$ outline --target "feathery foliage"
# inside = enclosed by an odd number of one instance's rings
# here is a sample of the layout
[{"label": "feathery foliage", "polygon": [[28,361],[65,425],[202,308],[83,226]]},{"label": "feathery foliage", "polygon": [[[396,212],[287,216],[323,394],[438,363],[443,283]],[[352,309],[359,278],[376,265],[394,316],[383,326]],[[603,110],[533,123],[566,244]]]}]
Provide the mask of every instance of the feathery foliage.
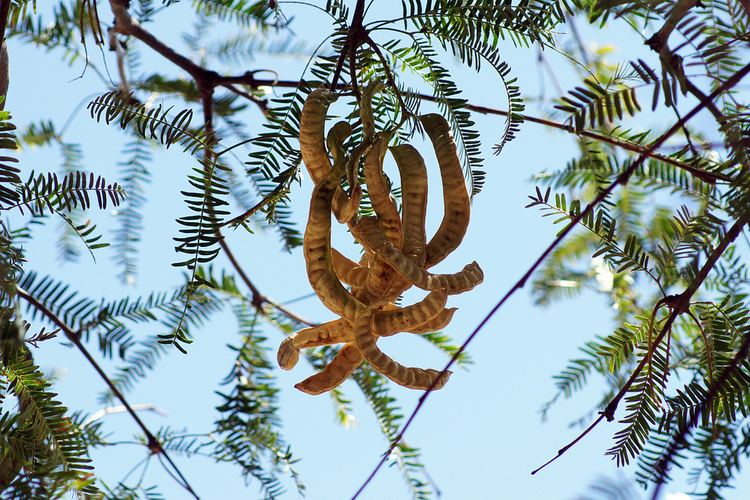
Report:
[{"label": "feathery foliage", "polygon": [[[303,179],[298,141],[302,108],[312,90],[328,87],[339,97],[328,113],[353,124],[347,149],[364,137],[357,111],[360,90],[376,79],[386,85],[374,102],[378,129],[398,128],[392,143],[401,144],[422,130],[417,118],[432,106],[447,119],[472,197],[501,174],[485,162],[483,139],[490,136],[494,154],[502,154],[530,120],[570,135],[578,146],[574,157],[536,175],[529,205],[557,223],[561,240],[531,277],[533,299],[542,306],[592,289],[612,307],[614,324],[586,343],[554,380],[556,393],[546,406],[578,394],[599,376],[605,386],[600,419],[619,421],[608,455],[619,467],[634,463],[636,480],[646,486],[672,479],[676,465],[689,467],[688,478],[705,498],[721,498],[733,484],[750,451],[750,386],[747,225],[750,220],[750,114],[746,84],[750,9],[745,0],[641,2],[438,0],[387,2],[344,1],[282,2],[259,0],[56,0],[48,3],[13,0],[3,21],[12,52],[20,44],[38,48],[97,83],[97,95],[85,97],[92,127],[124,135],[109,164],[86,164],[94,138],[72,132],[76,109],[59,129],[47,104],[17,132],[9,111],[0,111],[0,490],[7,498],[55,498],[74,492],[83,497],[162,499],[161,493],[142,479],[94,477],[89,450],[109,445],[103,420],[65,409],[33,355],[60,339],[73,343],[100,374],[100,405],[123,405],[137,384],[158,379],[157,370],[173,351],[195,355],[188,345],[214,328],[223,313],[234,314],[238,326],[230,332],[227,375],[219,384],[213,422],[208,429],[143,431],[137,440],[173,474],[184,489],[197,496],[168,454],[202,455],[233,466],[268,499],[305,490],[295,465],[299,457],[281,430],[286,418],[271,349],[282,337],[312,323],[264,294],[247,266],[276,266],[274,259],[235,246],[257,230],[274,229],[282,249],[292,252],[303,243],[299,220],[306,207],[296,196]],[[546,68],[560,94],[534,102],[548,117],[527,116],[528,84],[514,75],[506,59],[509,48],[548,67],[547,57],[557,53],[573,63],[564,76],[568,92],[561,91],[554,68]],[[111,240],[114,272],[99,271],[96,292],[83,280],[26,260],[27,249],[54,248],[69,261],[84,247],[99,256]],[[404,415],[386,380],[365,364],[352,374],[388,443],[399,437]],[[152,210],[170,210],[174,199],[182,203],[171,231],[174,243],[169,260],[183,276],[159,274],[156,290],[147,234]],[[419,449],[400,439],[389,459],[400,468],[413,499],[436,498],[438,491],[425,468]],[[586,45],[574,25],[583,21],[605,30],[631,30],[650,55],[628,47],[623,61],[613,65],[607,48]],[[57,173],[26,164],[25,148],[55,148],[63,160]],[[494,82],[486,101],[464,92],[456,65]],[[446,333],[422,335],[436,348],[466,366],[472,360]],[[347,425],[358,409],[343,386],[331,392],[337,422]],[[302,40],[290,12],[315,13],[317,40]],[[306,361],[320,370],[337,352],[323,347],[306,352]],[[500,132],[480,130],[476,112],[503,115]],[[52,219],[64,227],[60,237],[44,242],[38,227]],[[14,79],[6,109],[29,97]],[[305,60],[303,70],[291,76],[281,57]],[[195,28],[163,39],[164,26],[190,26],[189,13]],[[186,388],[181,374],[169,374],[170,391]],[[136,288],[111,299],[117,281]],[[0,57],[0,84],[14,77]],[[365,191],[362,213],[372,214]],[[401,188],[393,182],[391,193],[399,200]],[[694,120],[696,104],[705,110]]]}]

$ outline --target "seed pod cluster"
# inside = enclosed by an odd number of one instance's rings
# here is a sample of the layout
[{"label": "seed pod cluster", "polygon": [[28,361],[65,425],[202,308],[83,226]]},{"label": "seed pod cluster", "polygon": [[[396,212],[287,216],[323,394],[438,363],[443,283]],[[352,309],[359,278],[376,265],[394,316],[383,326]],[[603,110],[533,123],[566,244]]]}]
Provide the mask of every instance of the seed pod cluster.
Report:
[{"label": "seed pod cluster", "polygon": [[[348,155],[343,143],[352,133],[352,128],[345,120],[334,124],[325,138],[325,119],[329,106],[337,99],[334,93],[324,89],[315,90],[308,96],[302,111],[300,127],[300,144],[302,159],[314,183],[303,246],[309,283],[324,305],[341,318],[315,327],[302,329],[284,340],[278,350],[278,364],[285,369],[292,369],[297,363],[301,349],[325,345],[344,344],[326,368],[294,386],[308,394],[321,394],[340,384],[365,360],[377,371],[400,385],[415,389],[442,388],[451,373],[400,365],[377,347],[378,338],[404,332],[419,334],[434,332],[449,325],[456,308],[446,308],[448,296],[470,290],[483,281],[483,273],[475,261],[456,274],[433,274],[428,271],[457,248],[465,235],[470,216],[469,198],[449,125],[441,115],[429,114],[418,117],[433,145],[440,169],[444,201],[443,220],[434,236],[427,242],[425,223],[427,207],[427,172],[423,158],[412,145],[388,146],[394,131],[377,132],[372,113],[372,96],[383,87],[375,82],[365,89],[359,103],[363,140]],[[347,224],[351,233],[365,250],[360,262],[352,261],[333,248],[331,242],[332,212],[340,223]],[[401,175],[402,207],[400,214],[383,171],[384,158],[389,149]],[[361,192],[358,170],[361,158],[364,164],[364,179],[375,216],[358,217]],[[395,306],[396,299],[413,286],[429,292],[423,300],[405,307]],[[349,187],[345,192],[340,181],[345,177]]]}]

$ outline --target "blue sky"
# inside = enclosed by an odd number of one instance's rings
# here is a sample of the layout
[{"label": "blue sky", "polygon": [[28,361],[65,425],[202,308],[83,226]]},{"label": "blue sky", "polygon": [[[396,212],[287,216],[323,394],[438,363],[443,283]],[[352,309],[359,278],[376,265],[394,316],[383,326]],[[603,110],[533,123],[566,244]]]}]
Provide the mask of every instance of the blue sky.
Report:
[{"label": "blue sky", "polygon": [[[606,297],[595,292],[543,309],[534,306],[527,290],[521,291],[500,311],[471,345],[472,367],[456,370],[448,385],[430,397],[406,437],[409,443],[421,448],[424,462],[445,499],[488,498],[569,499],[600,475],[614,476],[616,467],[603,455],[618,424],[601,425],[565,457],[535,477],[529,474],[578,432],[566,424],[586,414],[599,397],[601,386],[596,385],[555,406],[547,423],[540,422],[539,408],[554,394],[553,377],[586,339],[613,329]],[[449,273],[476,259],[484,270],[485,282],[474,291],[450,298],[449,304],[460,309],[446,331],[460,343],[553,238],[556,228],[534,211],[523,208],[534,187],[528,179],[539,170],[560,168],[576,153],[573,137],[529,123],[498,158],[490,150],[503,124],[502,118],[476,115],[477,127],[482,134],[488,175],[485,189],[473,201],[471,226],[462,246],[436,270]],[[343,386],[355,405],[356,425],[345,429],[335,422],[332,401],[325,395],[313,397],[294,390],[293,385],[313,372],[302,363],[291,372],[278,371],[285,436],[300,461],[297,466],[311,499],[347,499],[367,476],[387,446],[370,411],[351,381]],[[178,233],[174,220],[185,213],[180,194],[192,160],[178,152],[154,150],[138,281],[131,287],[117,283],[111,248],[97,252],[96,263],[83,254],[78,263],[61,265],[53,246],[57,224],[34,229],[38,236],[27,250],[27,268],[73,283],[83,294],[113,298],[172,288],[182,283],[181,271],[169,266],[175,259],[172,237]],[[239,341],[232,316],[222,313],[199,331],[186,356],[175,351],[128,397],[132,403],[152,403],[167,414],[143,413],[144,421],[154,429],[164,424],[197,432],[209,430],[216,413],[218,383],[229,370],[233,353],[225,346]],[[83,97],[106,90],[93,70],[84,71],[82,59],[68,67],[59,62],[59,52],[48,54],[16,42],[10,44],[11,78],[8,105],[19,128],[44,116],[62,126]],[[229,235],[229,243],[258,287],[268,296],[284,301],[310,293],[300,249],[284,254],[273,231],[249,233],[239,230]],[[60,341],[47,342],[34,355],[43,368],[58,373],[56,388],[67,406],[92,412],[102,409],[96,399],[104,387],[78,353]],[[82,143],[86,168],[117,181],[117,162],[125,137],[118,129],[93,122],[84,110],[75,115],[64,140]],[[256,498],[257,484],[245,485],[236,468],[206,458],[176,459],[201,498]],[[385,351],[406,364],[437,368],[446,362],[445,356],[417,337],[396,336],[380,343]],[[505,108],[500,82],[486,71],[477,76],[446,59],[471,103]],[[98,475],[113,484],[145,456],[145,449],[131,444],[94,452]],[[540,93],[536,50],[508,48],[503,54],[511,65],[526,96]],[[179,47],[179,31],[193,25],[186,4],[165,10],[149,28]],[[361,498],[409,498],[397,466],[383,469]],[[250,69],[273,67],[283,79],[297,79],[304,59],[261,57],[231,68],[212,65],[215,69],[240,73]],[[318,43],[326,19],[313,10],[291,5],[294,31],[312,46]],[[57,150],[24,150],[21,156],[24,171],[57,170],[61,161]],[[156,484],[168,499],[188,498],[153,459],[144,484]],[[431,176],[430,231],[439,225],[441,205],[435,161],[422,146]],[[105,416],[105,426],[115,439],[127,440],[138,431],[128,415]],[[303,228],[311,185],[307,177],[291,196],[296,219]],[[290,305],[298,313],[321,322],[333,317],[313,298]],[[561,57],[546,53],[565,89],[577,82]],[[421,393],[392,387],[407,415]],[[619,30],[596,34],[599,42],[625,46],[628,41]],[[112,54],[89,47],[91,59],[101,69],[103,56],[115,75]],[[141,46],[144,71],[167,64]],[[91,213],[91,217],[105,230],[114,226],[115,213]],[[263,117],[254,109],[246,114],[248,129],[259,132]],[[353,248],[343,231],[335,235],[335,245],[352,252]],[[282,335],[268,327],[269,346],[274,352]],[[528,114],[542,114],[535,103],[528,104]],[[156,333],[148,328],[136,330],[140,336]],[[105,368],[112,371],[117,363],[104,359]],[[101,10],[103,22],[111,19],[106,9]],[[285,499],[298,497],[291,488]],[[221,256],[216,265],[228,266]],[[621,49],[612,58],[624,57]]]}]

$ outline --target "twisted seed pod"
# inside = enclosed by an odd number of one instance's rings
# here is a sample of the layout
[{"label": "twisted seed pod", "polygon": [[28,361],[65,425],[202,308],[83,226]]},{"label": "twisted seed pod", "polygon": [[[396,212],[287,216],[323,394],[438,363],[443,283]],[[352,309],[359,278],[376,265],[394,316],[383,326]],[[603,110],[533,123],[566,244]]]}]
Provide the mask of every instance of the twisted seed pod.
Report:
[{"label": "twisted seed pod", "polygon": [[385,154],[388,148],[388,139],[380,137],[376,140],[365,158],[364,174],[372,207],[387,238],[395,244],[400,244],[401,238],[401,219],[395,201],[392,197],[382,169]]},{"label": "twisted seed pod", "polygon": [[435,383],[434,390],[440,389],[444,386],[451,374],[450,370],[442,373],[436,370],[407,367],[396,362],[379,350],[376,344],[376,338],[372,333],[371,319],[372,313],[371,309],[366,309],[354,317],[353,327],[354,331],[355,343],[364,357],[376,371],[402,386],[415,389],[426,389]]},{"label": "twisted seed pod", "polygon": [[[404,308],[393,307],[387,310],[374,312],[372,322],[373,334],[380,336],[389,336],[399,332],[425,333],[434,331],[444,327],[451,319],[456,309],[443,309],[447,300],[447,296],[443,290],[429,293],[422,301]],[[291,369],[298,363],[300,349],[343,343],[351,343],[354,339],[351,325],[345,319],[338,319],[317,326],[302,329],[282,341],[277,353],[277,360],[280,367],[286,370]]]},{"label": "twisted seed pod", "polygon": [[[389,241],[400,246],[402,237],[402,225],[396,203],[391,194],[382,169],[385,153],[387,149],[388,137],[382,136],[377,139],[365,159],[365,178],[372,207],[378,218],[378,222]],[[367,282],[367,290],[371,296],[383,298],[389,301],[398,296],[408,285],[398,280],[395,271],[374,254],[370,262],[370,271]],[[397,291],[388,291],[395,286],[394,279],[398,281]]]},{"label": "twisted seed pod", "polygon": [[380,81],[374,80],[366,86],[362,93],[359,105],[360,117],[363,129],[363,143],[373,142],[375,136],[375,124],[372,109],[372,99],[375,93],[379,92],[384,88],[384,84]]},{"label": "twisted seed pod", "polygon": [[404,330],[405,332],[417,334],[431,333],[442,329],[448,326],[452,319],[454,314],[457,310],[457,308],[449,308],[441,310],[434,318],[414,328]]},{"label": "twisted seed pod", "polygon": [[369,270],[366,266],[359,265],[340,253],[337,249],[332,248],[331,258],[336,276],[343,282],[356,288],[364,288]]},{"label": "twisted seed pod", "polygon": [[[360,115],[363,128],[363,143],[373,142],[372,147],[365,156],[364,174],[372,207],[387,238],[396,245],[401,245],[401,220],[394,200],[390,194],[390,190],[383,172],[383,162],[392,133],[385,133],[375,138],[375,125],[372,113],[372,95],[383,88],[382,82],[373,82],[364,90],[360,104]],[[367,282],[367,290],[372,297],[391,299],[385,296],[392,285],[395,277],[395,271],[376,256],[370,262],[370,271]]]},{"label": "twisted seed pod", "polygon": [[[358,184],[352,185],[352,192],[351,197],[346,194],[341,187],[337,187],[333,200],[333,212],[337,219],[341,223],[347,223],[355,218],[358,212],[362,194],[361,188]],[[345,141],[352,133],[352,129],[348,122],[344,121],[340,121],[332,126],[327,136],[326,142],[329,150],[334,160],[334,168],[338,168],[343,171],[346,170],[348,160],[345,153],[343,145]]]},{"label": "twisted seed pod", "polygon": [[438,290],[430,293],[421,301],[410,306],[383,311],[375,312],[372,319],[372,328],[374,333],[379,336],[389,336],[399,332],[407,331],[411,329],[419,327],[430,321],[443,311],[447,300],[447,294],[442,290]]},{"label": "twisted seed pod", "polygon": [[297,364],[299,356],[299,350],[307,348],[353,341],[353,335],[351,325],[343,319],[338,319],[316,326],[302,329],[284,339],[279,348],[277,354],[277,360],[280,367],[286,370],[290,370]]},{"label": "twisted seed pod", "polygon": [[428,114],[419,117],[432,142],[440,168],[444,203],[444,214],[441,224],[433,237],[427,245],[426,269],[440,262],[448,255],[459,246],[466,232],[470,217],[470,202],[455,144],[450,133],[450,127],[446,120],[439,114]]},{"label": "twisted seed pod", "polygon": [[345,379],[349,377],[353,372],[362,362],[363,356],[358,348],[351,344],[346,344],[334,357],[323,370],[295,385],[296,388],[308,394],[315,395],[331,390],[342,383]]},{"label": "twisted seed pod", "polygon": [[335,273],[331,255],[331,207],[333,195],[337,186],[341,173],[338,169],[334,169],[314,187],[312,195],[308,221],[303,241],[303,250],[309,282],[316,294],[327,308],[341,316],[350,317],[363,306],[342,286]]},{"label": "twisted seed pod", "polygon": [[376,254],[406,279],[421,289],[429,291],[443,289],[450,295],[461,293],[472,289],[483,281],[483,274],[478,264],[473,262],[465,266],[462,271],[452,274],[433,274],[426,271],[415,264],[392,245],[385,237],[376,220],[366,216],[353,226],[352,232],[357,240],[368,250]]},{"label": "twisted seed pod", "polygon": [[402,200],[402,238],[400,244],[401,252],[413,262],[421,267],[424,263],[426,254],[426,231],[425,226],[428,186],[427,171],[422,157],[413,146],[405,144],[390,148],[399,170],[401,178]]},{"label": "twisted seed pod", "polygon": [[337,98],[334,93],[326,89],[316,89],[309,94],[303,107],[300,120],[300,152],[304,163],[314,183],[318,183],[327,176],[332,167],[325,148],[324,137],[325,118],[329,107]]}]

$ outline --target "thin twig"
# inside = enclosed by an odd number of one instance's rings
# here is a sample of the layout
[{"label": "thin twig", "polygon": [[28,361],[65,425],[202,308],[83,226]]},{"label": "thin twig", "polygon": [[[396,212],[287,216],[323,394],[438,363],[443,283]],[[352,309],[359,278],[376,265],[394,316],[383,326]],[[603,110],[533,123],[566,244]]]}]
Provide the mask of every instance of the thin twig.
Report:
[{"label": "thin twig", "polygon": [[[225,237],[221,231],[221,227],[217,227],[214,231],[220,246],[237,273],[250,290],[251,294],[251,302],[258,312],[262,314],[267,315],[263,309],[264,304],[269,304],[283,314],[294,321],[310,326],[314,326],[315,324],[297,315],[283,306],[271,300],[262,294],[259,290],[252,282],[247,275],[227,243]],[[207,140],[210,144],[214,143],[216,139],[213,124],[213,82],[196,80],[196,83],[201,91],[201,95],[204,118],[204,125],[207,135]],[[205,151],[207,165],[212,163],[210,157],[212,149],[208,148]],[[208,210],[214,211],[209,205]]]},{"label": "thin twig", "polygon": [[251,302],[257,311],[266,316],[268,315],[263,308],[263,304],[268,304],[293,321],[308,326],[317,326],[318,324],[300,316],[279,303],[262,294],[259,289],[255,286],[237,260],[234,254],[226,243],[223,235],[219,243],[228,259],[242,280],[251,292]]},{"label": "thin twig", "polygon": [[[441,375],[447,372],[498,310],[506,303],[509,298],[524,287],[525,283],[547,257],[563,240],[579,222],[589,215],[599,203],[609,196],[618,185],[624,184],[649,155],[642,154],[588,205],[567,225],[521,277],[492,308],[454,354],[441,372]],[[729,239],[736,230],[735,238],[744,227],[738,221],[698,274],[689,288],[683,293],[684,297],[675,306],[656,342],[660,342],[669,330],[676,315],[689,305],[689,299],[701,284],[729,243]],[[416,406],[395,438],[374,469],[356,492],[352,498],[357,498],[372,480],[401,440],[423,406],[440,377],[438,375],[430,387],[421,395]],[[706,106],[707,102],[700,102],[680,120],[671,127],[648,147],[654,149],[661,145]],[[741,81],[750,71],[750,64],[746,64],[707,97],[712,100]],[[600,417],[584,431],[584,435],[596,426],[606,415],[608,419],[613,418],[614,410],[626,391],[625,386],[610,403]],[[560,450],[550,463],[560,456],[583,437],[579,436],[573,443]],[[635,379],[632,375],[626,385],[628,389]],[[638,373],[643,367],[645,357],[636,370]]]},{"label": "thin twig", "polygon": [[[652,495],[652,500],[657,500],[661,489],[666,481],[666,476],[669,465],[680,447],[685,444],[685,440],[690,432],[696,425],[704,410],[712,406],[714,398],[720,389],[738,367],[741,362],[747,358],[750,351],[750,334],[744,337],[740,348],[731,361],[722,371],[719,376],[710,385],[706,397],[705,403],[698,406],[697,410],[692,412],[691,418],[689,424],[684,426],[674,438],[671,443],[665,454],[654,467],[660,472]],[[739,231],[742,231],[743,224]]]},{"label": "thin twig", "polygon": [[[202,81],[215,86],[223,86],[227,84],[242,84],[254,89],[263,86],[283,88],[297,88],[301,82],[297,80],[256,79],[254,71],[248,71],[240,75],[224,76],[200,66],[173,50],[139,25],[127,12],[127,0],[110,0],[115,19],[115,29],[121,34],[135,37],[190,74],[197,81]],[[705,171],[670,157],[655,152],[655,147],[651,146],[647,147],[617,138],[612,137],[596,132],[583,130],[577,133],[572,126],[546,119],[518,113],[524,120],[582,136],[639,154],[643,154],[687,171],[706,182],[713,183],[718,180],[728,182],[729,178],[721,174]],[[509,111],[467,103],[466,109],[479,113],[504,116],[509,116]],[[418,93],[407,94],[429,102],[438,102],[437,98],[431,95]],[[338,85],[336,76],[332,84],[332,89],[342,89],[346,85]],[[346,55],[348,46],[342,52],[342,65]],[[362,31],[361,36],[366,37],[368,32]]]},{"label": "thin twig", "polygon": [[238,95],[246,99],[255,104],[260,108],[264,115],[268,116],[268,108],[267,101],[256,97],[236,87],[230,83],[222,83],[221,85],[237,95]]},{"label": "thin twig", "polygon": [[144,434],[147,440],[147,446],[151,452],[162,455],[172,468],[174,472],[165,467],[170,474],[175,473],[178,478],[177,482],[195,498],[200,499],[186,478],[155,436],[144,423],[119,389],[112,381],[82,343],[78,335],[60,318],[44,304],[40,302],[34,297],[21,287],[16,287],[18,296],[22,298],[45,316],[61,330],[62,330],[66,337],[82,354],[115,396],[122,404]]},{"label": "thin twig", "polygon": [[[747,221],[743,220],[738,220],[725,236],[721,243],[712,253],[695,278],[684,292],[678,296],[678,300],[672,304],[672,310],[661,331],[654,341],[655,345],[659,345],[664,338],[670,331],[672,325],[679,314],[686,311],[690,304],[690,300],[706,278],[728,246],[737,238]],[[650,357],[645,356],[635,368],[628,379],[597,419],[580,435],[569,444],[560,449],[557,455],[540,467],[534,470],[533,475],[557,459],[569,449],[606,417],[608,421],[614,420],[614,414],[619,403],[626,394]]]}]

